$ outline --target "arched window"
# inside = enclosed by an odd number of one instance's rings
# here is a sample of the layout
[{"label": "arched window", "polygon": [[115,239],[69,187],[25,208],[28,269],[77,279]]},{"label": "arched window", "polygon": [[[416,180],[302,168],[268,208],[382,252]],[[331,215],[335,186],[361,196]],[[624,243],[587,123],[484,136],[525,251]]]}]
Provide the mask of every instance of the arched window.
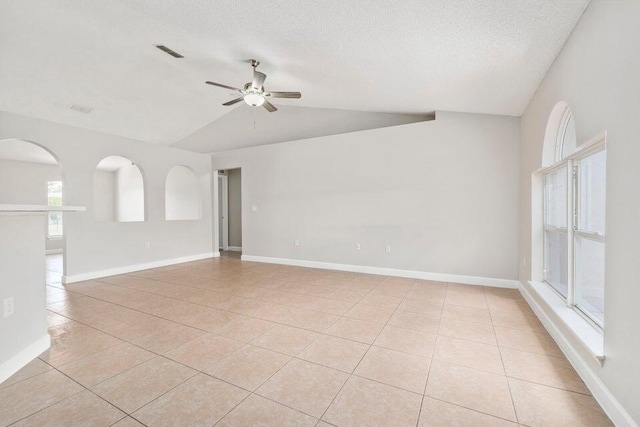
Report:
[{"label": "arched window", "polygon": [[202,218],[202,205],[201,188],[199,180],[196,174],[189,168],[185,166],[175,166],[169,172],[166,179],[165,190],[165,216],[166,220],[197,220]]},{"label": "arched window", "polygon": [[[543,168],[538,171],[536,178],[542,185],[541,197],[543,210],[542,225],[542,248],[538,248],[542,253],[542,278],[570,307],[575,309],[601,328],[604,324],[604,269],[605,223],[606,155],[606,137],[605,133],[577,147],[575,122],[567,103],[560,102],[552,110],[547,127],[543,149]],[[535,210],[539,208],[534,202],[532,217],[536,216]],[[541,240],[534,235],[534,241]]]},{"label": "arched window", "polygon": [[547,167],[569,156],[577,150],[577,140],[575,122],[572,112],[567,103],[560,102],[556,104],[551,113],[546,127],[543,151],[542,166]]},{"label": "arched window", "polygon": [[565,110],[557,133],[555,153],[555,161],[560,161],[576,151],[577,145],[575,124],[571,110],[567,106]]},{"label": "arched window", "polygon": [[134,222],[145,221],[146,217],[145,206],[145,189],[143,175],[139,167],[130,160],[119,156],[108,156],[98,163],[94,175],[94,216],[96,221],[107,222],[111,221],[122,222]]}]

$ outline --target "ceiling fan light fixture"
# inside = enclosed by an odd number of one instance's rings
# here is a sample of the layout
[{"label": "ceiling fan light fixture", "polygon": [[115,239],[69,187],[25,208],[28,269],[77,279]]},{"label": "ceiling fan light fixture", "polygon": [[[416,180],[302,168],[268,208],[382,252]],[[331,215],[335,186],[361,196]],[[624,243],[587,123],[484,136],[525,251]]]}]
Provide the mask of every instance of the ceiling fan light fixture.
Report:
[{"label": "ceiling fan light fixture", "polygon": [[262,95],[254,93],[250,93],[244,96],[244,101],[249,105],[254,107],[258,107],[263,105],[265,101],[265,99]]}]

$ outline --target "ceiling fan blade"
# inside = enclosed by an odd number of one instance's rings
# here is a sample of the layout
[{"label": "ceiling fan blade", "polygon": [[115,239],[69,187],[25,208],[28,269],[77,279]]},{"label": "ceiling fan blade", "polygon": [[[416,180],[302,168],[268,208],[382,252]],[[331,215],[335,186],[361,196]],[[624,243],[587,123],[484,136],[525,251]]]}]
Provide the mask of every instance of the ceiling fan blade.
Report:
[{"label": "ceiling fan blade", "polygon": [[277,109],[274,105],[269,102],[265,100],[263,106],[266,110],[270,112],[274,112],[278,110]]},{"label": "ceiling fan blade", "polygon": [[242,97],[240,97],[222,104],[224,106],[230,106],[235,104],[241,101],[243,101],[244,98]]},{"label": "ceiling fan blade", "polygon": [[241,92],[241,90],[237,88],[222,84],[210,81],[206,81],[206,85],[207,84],[215,86],[236,91]]},{"label": "ceiling fan blade", "polygon": [[300,99],[301,97],[301,93],[299,92],[278,92],[270,91],[268,96],[275,98],[281,98]]},{"label": "ceiling fan blade", "polygon": [[263,73],[254,70],[252,84],[253,88],[257,89],[261,89],[267,76]]}]

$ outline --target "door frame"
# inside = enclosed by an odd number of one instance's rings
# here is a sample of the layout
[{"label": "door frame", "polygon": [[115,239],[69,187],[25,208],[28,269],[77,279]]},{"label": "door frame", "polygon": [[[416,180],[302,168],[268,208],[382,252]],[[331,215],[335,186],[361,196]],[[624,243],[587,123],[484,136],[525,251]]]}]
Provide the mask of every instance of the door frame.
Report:
[{"label": "door frame", "polygon": [[[229,250],[229,238],[228,234],[229,230],[228,215],[228,176],[220,174],[218,176],[218,184],[222,183],[221,193],[221,197],[222,205],[218,207],[218,213],[221,217],[222,221],[222,228],[219,232],[222,239],[222,248],[219,241],[217,243],[220,249],[227,251]],[[221,185],[218,185],[219,190]]]}]

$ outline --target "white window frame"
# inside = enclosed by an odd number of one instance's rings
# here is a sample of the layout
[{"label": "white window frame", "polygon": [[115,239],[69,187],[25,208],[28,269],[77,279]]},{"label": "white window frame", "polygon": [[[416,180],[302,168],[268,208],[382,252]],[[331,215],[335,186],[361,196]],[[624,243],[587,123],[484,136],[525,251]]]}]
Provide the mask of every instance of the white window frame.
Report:
[{"label": "white window frame", "polygon": [[[605,243],[605,234],[595,233],[579,230],[579,216],[578,202],[579,190],[578,186],[580,182],[577,169],[579,162],[583,159],[606,149],[606,132],[579,147],[577,151],[547,167],[542,168],[536,171],[543,183],[543,207],[542,226],[543,240],[542,249],[543,281],[553,292],[565,302],[566,306],[576,312],[601,333],[604,331],[604,325],[577,305],[575,299],[575,264],[574,251],[576,236],[600,242]],[[562,233],[567,233],[567,282],[568,287],[566,298],[559,292],[546,280],[547,266],[547,258],[545,252],[546,244],[545,240],[546,230]],[[546,176],[564,167],[567,171],[567,228],[546,225],[547,203]]]},{"label": "white window frame", "polygon": [[566,133],[568,129],[568,125],[573,116],[571,110],[568,108],[566,108],[562,117],[559,128],[562,131],[559,131],[556,138],[555,149],[555,156],[554,158],[555,162],[563,162],[565,139]]}]

